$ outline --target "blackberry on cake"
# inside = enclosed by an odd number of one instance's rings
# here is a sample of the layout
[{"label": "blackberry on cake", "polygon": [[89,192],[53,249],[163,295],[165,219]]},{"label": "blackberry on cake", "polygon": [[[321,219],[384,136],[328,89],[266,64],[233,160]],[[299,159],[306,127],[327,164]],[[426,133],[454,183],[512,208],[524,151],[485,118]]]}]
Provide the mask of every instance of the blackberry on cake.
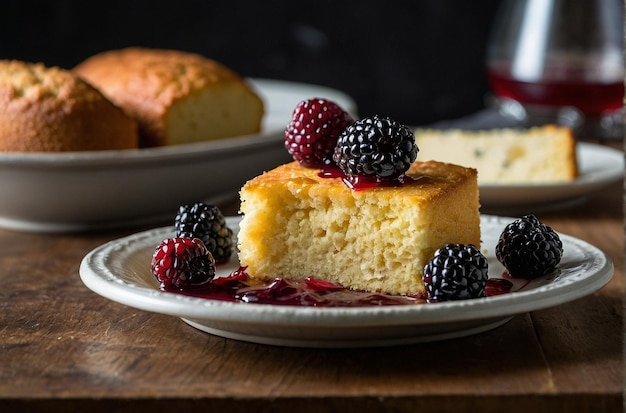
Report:
[{"label": "blackberry on cake", "polygon": [[563,247],[559,235],[550,227],[541,222],[536,216],[531,214],[517,219],[505,227],[500,236],[496,248],[496,257],[508,271],[511,276],[523,278],[535,278],[546,274],[556,269],[562,257]]},{"label": "blackberry on cake", "polygon": [[285,147],[291,156],[302,165],[308,167],[320,167],[331,160],[338,136],[344,131],[346,127],[354,122],[352,117],[336,103],[324,98],[312,98],[300,102],[293,111],[291,120],[285,130]]},{"label": "blackberry on cake", "polygon": [[357,121],[346,128],[339,137],[334,151],[333,160],[347,176],[352,177],[359,175],[374,177],[379,180],[390,179],[396,179],[404,175],[416,158],[419,150],[415,142],[415,138],[412,131],[407,127],[388,117],[380,117],[375,115]]},{"label": "blackberry on cake", "polygon": [[177,237],[194,238],[198,238],[202,240],[206,247],[217,263],[228,261],[233,251],[234,246],[232,229],[227,226],[224,216],[218,207],[213,205],[208,205],[202,202],[198,202],[191,205],[181,205],[178,210],[175,220],[175,231]]}]

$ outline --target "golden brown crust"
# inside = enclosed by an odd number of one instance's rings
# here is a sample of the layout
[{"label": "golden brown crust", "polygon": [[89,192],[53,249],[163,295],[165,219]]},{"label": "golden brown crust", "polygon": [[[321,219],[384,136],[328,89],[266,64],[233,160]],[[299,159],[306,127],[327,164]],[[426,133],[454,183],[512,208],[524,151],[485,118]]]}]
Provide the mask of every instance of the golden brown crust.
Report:
[{"label": "golden brown crust", "polygon": [[477,171],[472,168],[467,168],[456,165],[433,161],[421,162],[414,162],[406,173],[413,180],[408,180],[406,185],[395,187],[380,186],[364,191],[350,191],[341,178],[329,178],[319,176],[319,169],[302,167],[299,163],[294,161],[280,166],[270,171],[256,177],[246,183],[245,189],[250,191],[261,190],[258,186],[272,185],[272,181],[290,181],[296,186],[321,185],[327,188],[333,187],[334,189],[349,192],[355,196],[365,196],[374,192],[381,192],[386,196],[390,197],[406,195],[410,194],[418,199],[428,199],[448,191],[454,191],[456,187],[464,184],[470,179],[476,179]]},{"label": "golden brown crust", "polygon": [[1,60],[0,68],[0,151],[76,151],[138,148],[137,125],[122,110],[111,103],[97,90],[67,70],[55,67],[47,67],[39,63],[31,63],[12,60]]},{"label": "golden brown crust", "polygon": [[[110,99],[139,121],[141,146],[158,146],[170,144],[177,139],[168,137],[167,113],[173,105],[197,92],[213,88],[235,87],[249,94],[249,99],[257,101],[262,109],[262,102],[238,74],[218,62],[196,54],[173,50],[132,47],[103,52],[90,57],[75,67],[73,71],[103,92]],[[257,130],[252,130],[248,133],[259,132],[262,112],[257,123]]]}]

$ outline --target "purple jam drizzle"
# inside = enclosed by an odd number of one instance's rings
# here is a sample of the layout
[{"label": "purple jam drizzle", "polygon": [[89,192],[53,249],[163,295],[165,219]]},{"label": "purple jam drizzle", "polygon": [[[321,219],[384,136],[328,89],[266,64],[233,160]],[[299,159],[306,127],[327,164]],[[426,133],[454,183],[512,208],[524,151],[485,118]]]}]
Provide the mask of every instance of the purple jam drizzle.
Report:
[{"label": "purple jam drizzle", "polygon": [[326,165],[320,169],[318,176],[324,178],[341,178],[347,187],[356,191],[380,187],[399,187],[415,180],[415,179],[404,174],[398,177],[391,179],[386,179],[374,176],[361,175],[351,176],[345,175],[341,169],[335,165]]},{"label": "purple jam drizzle", "polygon": [[492,296],[505,294],[511,292],[514,284],[510,281],[505,279],[499,279],[489,278],[485,288],[485,292],[487,296]]},{"label": "purple jam drizzle", "polygon": [[345,176],[342,171],[339,167],[333,164],[334,165],[325,165],[321,168],[319,173],[317,175],[323,178],[342,178]]},{"label": "purple jam drizzle", "polygon": [[[311,277],[300,279],[294,279],[276,278],[270,281],[262,281],[251,279],[246,272],[246,268],[240,268],[228,276],[215,278],[207,287],[200,290],[188,291],[171,291],[194,297],[215,300],[234,302],[309,307],[352,307],[406,305],[414,305],[428,303],[425,297],[417,296],[384,294],[353,290],[330,282]],[[488,279],[485,291],[488,296],[510,293],[514,283],[504,279]]]}]

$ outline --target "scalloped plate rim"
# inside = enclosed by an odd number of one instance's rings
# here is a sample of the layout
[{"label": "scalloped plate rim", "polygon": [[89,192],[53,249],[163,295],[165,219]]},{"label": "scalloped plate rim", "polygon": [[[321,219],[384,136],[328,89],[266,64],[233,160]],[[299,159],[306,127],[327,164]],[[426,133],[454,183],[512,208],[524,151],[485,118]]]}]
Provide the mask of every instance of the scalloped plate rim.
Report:
[{"label": "scalloped plate rim", "polygon": [[[190,297],[175,293],[160,291],[157,286],[149,288],[125,282],[102,264],[102,258],[110,256],[114,247],[129,254],[129,244],[135,243],[144,247],[148,241],[154,246],[171,231],[171,227],[162,227],[138,233],[106,243],[88,253],[81,262],[79,271],[82,282],[94,292],[113,301],[143,310],[191,319],[204,319],[235,323],[248,323],[285,326],[308,324],[315,328],[348,326],[407,325],[458,322],[484,318],[505,317],[555,306],[583,297],[596,291],[608,283],[613,275],[613,263],[602,251],[583,241],[564,234],[560,234],[564,247],[581,249],[594,261],[590,272],[574,275],[575,279],[550,281],[545,287],[478,299],[420,305],[341,308],[314,308],[258,304],[236,303]],[[480,224],[504,226],[511,218],[482,215]],[[229,225],[238,225],[239,217],[227,217]]]}]

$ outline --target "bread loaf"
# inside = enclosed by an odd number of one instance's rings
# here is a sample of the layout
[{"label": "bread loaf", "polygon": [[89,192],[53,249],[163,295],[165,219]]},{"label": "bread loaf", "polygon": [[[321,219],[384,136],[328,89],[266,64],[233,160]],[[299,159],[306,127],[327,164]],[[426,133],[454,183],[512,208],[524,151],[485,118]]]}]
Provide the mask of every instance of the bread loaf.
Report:
[{"label": "bread loaf", "polygon": [[135,47],[99,53],[87,59],[74,68],[74,72],[98,88],[110,99],[139,121],[140,145],[144,147],[169,145],[202,141],[256,133],[260,132],[264,108],[263,102],[253,89],[236,73],[220,63],[196,54],[172,50],[139,48]]}]

